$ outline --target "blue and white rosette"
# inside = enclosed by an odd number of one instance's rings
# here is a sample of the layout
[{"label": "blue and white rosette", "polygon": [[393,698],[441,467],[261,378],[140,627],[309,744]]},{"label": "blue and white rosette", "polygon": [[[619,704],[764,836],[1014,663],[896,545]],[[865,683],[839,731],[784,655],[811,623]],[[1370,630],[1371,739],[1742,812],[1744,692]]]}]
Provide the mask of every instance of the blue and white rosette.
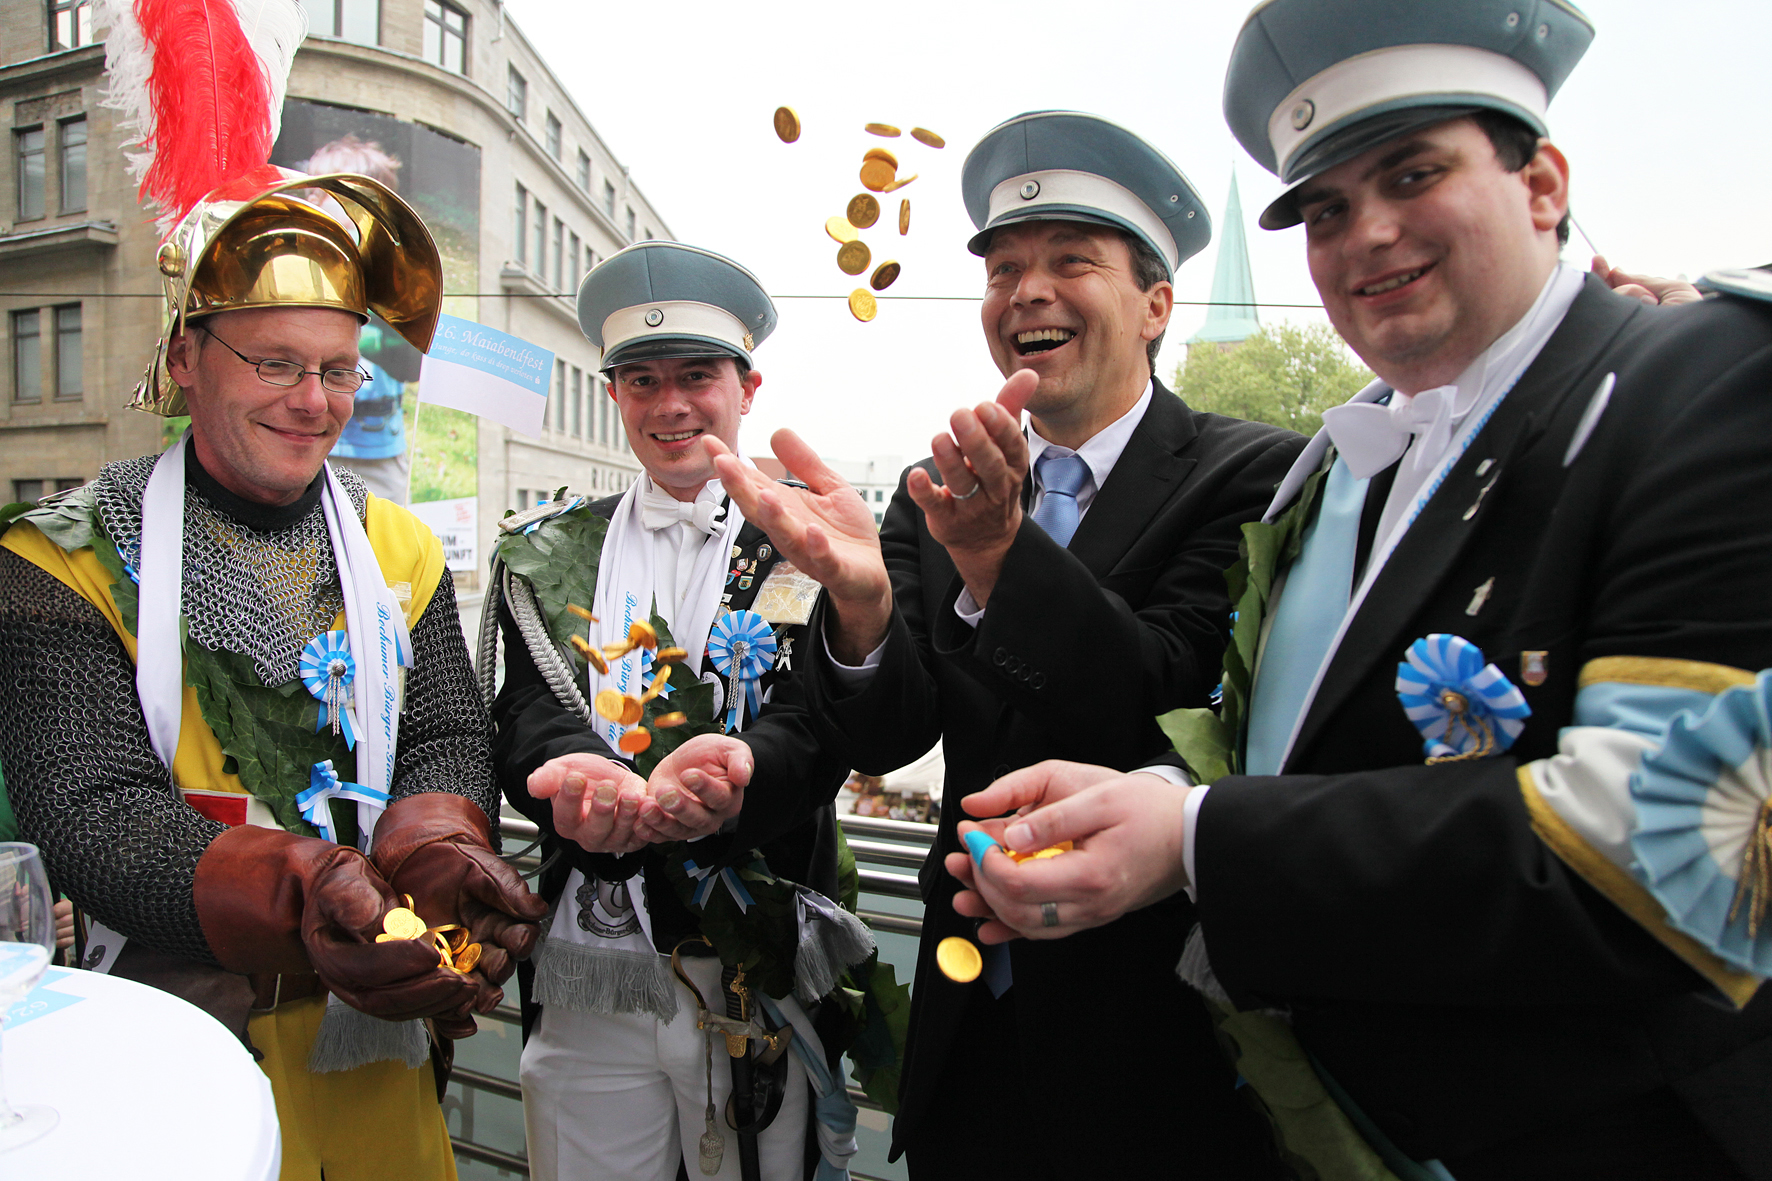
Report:
[{"label": "blue and white rosette", "polygon": [[351,690],[356,671],[346,631],[339,630],[320,633],[303,649],[298,666],[300,676],[309,693],[321,702],[317,731],[330,724],[335,735],[342,733],[348,749],[356,749],[357,728]]},{"label": "blue and white rosette", "polygon": [[728,707],[725,728],[728,733],[742,729],[746,707],[753,718],[760,710],[759,682],[772,665],[778,648],[772,627],[756,611],[744,610],[725,614],[710,629],[707,651],[714,668],[728,682],[725,698]]},{"label": "blue and white rosette", "polygon": [[1525,720],[1532,712],[1519,689],[1468,640],[1446,633],[1434,633],[1413,642],[1398,667],[1395,688],[1406,715],[1422,735],[1428,764],[1479,759],[1508,750],[1523,730]]},{"label": "blue and white rosette", "polygon": [[310,774],[310,787],[297,796],[297,803],[304,819],[316,828],[324,839],[337,843],[338,837],[328,803],[334,799],[343,799],[378,810],[386,808],[390,800],[389,794],[370,787],[339,779],[331,759],[313,765]]},{"label": "blue and white rosette", "polygon": [[1736,686],[1718,695],[1700,716],[1686,710],[1674,716],[1661,746],[1645,755],[1629,786],[1638,821],[1630,843],[1636,858],[1632,871],[1665,911],[1671,926],[1693,937],[1728,964],[1759,976],[1772,976],[1772,924],[1766,921],[1772,894],[1772,671],[1762,671],[1751,686]]},{"label": "blue and white rosette", "polygon": [[729,867],[720,869],[717,873],[710,867],[700,867],[692,860],[685,860],[684,868],[690,878],[697,883],[692,898],[693,904],[704,908],[717,882],[723,881],[743,914],[756,901],[743,884],[736,871]]}]

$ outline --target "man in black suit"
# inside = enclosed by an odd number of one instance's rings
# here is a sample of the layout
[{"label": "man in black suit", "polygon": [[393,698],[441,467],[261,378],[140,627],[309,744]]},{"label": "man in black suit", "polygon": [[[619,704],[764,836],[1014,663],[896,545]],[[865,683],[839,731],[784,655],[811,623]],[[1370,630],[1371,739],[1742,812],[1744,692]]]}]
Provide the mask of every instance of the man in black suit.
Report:
[{"label": "man in black suit", "polygon": [[[1193,909],[1186,898],[1169,899],[1065,946],[1022,944],[988,957],[982,980],[961,985],[937,972],[933,952],[943,937],[972,935],[975,923],[954,913],[940,856],[957,849],[958,800],[1010,770],[1048,758],[1086,758],[1131,768],[1167,746],[1152,718],[1177,706],[1205,706],[1214,688],[1230,610],[1221,571],[1234,559],[1240,526],[1257,516],[1302,441],[1279,429],[1192,411],[1153,377],[1154,356],[1173,307],[1172,270],[1206,243],[1210,224],[1196,194],[1172,163],[1127,131],[1092,116],[1050,111],[1020,116],[992,131],[968,156],[963,184],[988,278],[982,314],[987,345],[1008,381],[997,403],[957,412],[930,459],[907,470],[877,536],[863,504],[788,431],[776,436],[777,455],[812,488],[798,497],[719,462],[732,495],[798,565],[828,588],[813,626],[825,636],[806,680],[824,735],[864,771],[883,772],[913,760],[940,737],[946,758],[943,824],[921,878],[926,908],[895,1146],[908,1152],[912,1177],[1132,1177],[1150,1169],[1159,1140],[1180,1176],[1266,1176],[1260,1126],[1238,1099],[1201,1008],[1173,973]],[[1024,438],[1018,413],[1025,402],[1032,426]]]},{"label": "man in black suit", "polygon": [[[984,936],[1060,937],[1187,888],[1201,919],[1182,966],[1231,1030],[1267,1010],[1267,1031],[1304,1047],[1292,1093],[1314,1086],[1357,1133],[1314,1161],[1324,1176],[1373,1159],[1398,1177],[1650,1179],[1772,1177],[1772,1127],[1761,1111],[1772,1077],[1772,1006],[1754,992],[1772,968],[1772,924],[1751,924],[1768,899],[1744,851],[1767,841],[1766,729],[1772,573],[1772,308],[1732,297],[1669,310],[1641,306],[1559,262],[1569,167],[1545,135],[1542,110],[1593,34],[1578,12],[1546,4],[1522,28],[1519,6],[1475,0],[1399,13],[1394,3],[1275,0],[1253,13],[1233,55],[1225,104],[1244,145],[1294,186],[1262,215],[1265,227],[1305,224],[1309,264],[1334,324],[1381,380],[1333,412],[1250,537],[1225,685],[1224,742],[1184,744],[1176,767],[1126,775],[1055,763],[1010,776],[967,804],[981,817],[1032,804],[1025,817],[985,825],[1015,850],[1079,838],[1078,852],[1037,865],[948,859],[972,887],[955,905],[994,918]],[[1210,787],[1176,788],[1184,770]]]}]

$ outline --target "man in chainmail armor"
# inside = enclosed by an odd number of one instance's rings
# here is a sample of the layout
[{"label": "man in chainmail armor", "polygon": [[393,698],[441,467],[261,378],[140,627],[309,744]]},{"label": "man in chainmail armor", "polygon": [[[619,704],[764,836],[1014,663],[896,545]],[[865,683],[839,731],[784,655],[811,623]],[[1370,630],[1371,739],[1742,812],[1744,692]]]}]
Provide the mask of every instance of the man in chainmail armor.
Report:
[{"label": "man in chainmail armor", "polygon": [[[277,1102],[284,1181],[455,1177],[453,1157],[437,1099],[453,1039],[470,1035],[534,940],[543,905],[499,858],[489,720],[478,696],[438,541],[418,520],[324,463],[360,385],[356,332],[373,310],[420,350],[428,346],[440,306],[440,260],[424,225],[390,190],[360,175],[290,176],[258,192],[214,194],[181,220],[159,254],[168,296],[166,329],[135,399],[138,409],[191,416],[191,430],[162,456],[111,463],[85,488],[8,510],[0,551],[0,659],[11,681],[0,703],[0,753],[22,836],[41,846],[50,874],[86,916],[83,963],[184,995],[235,1030],[260,1059]],[[377,941],[388,913],[403,905],[479,959],[457,972],[430,939]]]}]

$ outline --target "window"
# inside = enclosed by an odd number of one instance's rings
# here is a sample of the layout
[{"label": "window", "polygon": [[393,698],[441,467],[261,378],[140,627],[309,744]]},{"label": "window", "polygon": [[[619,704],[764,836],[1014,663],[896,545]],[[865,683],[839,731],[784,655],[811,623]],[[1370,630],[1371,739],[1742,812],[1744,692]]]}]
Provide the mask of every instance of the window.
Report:
[{"label": "window", "polygon": [[875,502],[882,502],[884,499],[884,491],[881,489],[875,489],[873,498]]},{"label": "window", "polygon": [[588,194],[591,187],[591,163],[590,158],[586,152],[579,150],[577,154],[576,169],[576,176],[579,187]]},{"label": "window", "polygon": [[523,122],[526,116],[527,98],[527,82],[523,75],[513,67],[508,67],[506,107],[518,122]]},{"label": "window", "polygon": [[633,209],[630,207],[626,209],[626,233],[627,239],[631,242],[635,239],[636,229],[636,216]]},{"label": "window", "polygon": [[598,260],[596,253],[587,245],[585,253],[585,271],[587,274],[596,267]]},{"label": "window", "polygon": [[584,438],[584,407],[582,371],[574,366],[573,371],[572,395],[573,413],[573,426],[572,433],[574,437]]},{"label": "window", "polygon": [[14,402],[33,403],[41,401],[42,372],[41,363],[41,313],[35,310],[13,312],[11,318],[13,352]]},{"label": "window", "polygon": [[92,6],[89,0],[51,0],[51,49],[68,49],[90,44],[92,40]]},{"label": "window", "polygon": [[55,308],[56,354],[56,383],[55,396],[57,400],[80,400],[83,392],[82,310],[79,304]]},{"label": "window", "polygon": [[606,396],[598,397],[598,441],[605,447],[609,446],[610,436],[611,400]]},{"label": "window", "polygon": [[59,126],[60,174],[60,209],[63,213],[84,210],[87,206],[87,121],[84,115],[62,121]]},{"label": "window", "polygon": [[538,199],[534,204],[534,221],[535,271],[538,277],[545,279],[547,271],[547,209]]},{"label": "window", "polygon": [[371,46],[379,45],[380,0],[301,0],[309,16],[310,32]]},{"label": "window", "polygon": [[[553,400],[556,408],[565,402],[566,392],[566,363],[561,359],[556,358],[556,362],[553,387]],[[556,417],[564,419],[556,409]]]},{"label": "window", "polygon": [[426,0],[423,39],[423,59],[457,74],[465,74],[466,14],[452,5],[435,0]]},{"label": "window", "polygon": [[562,124],[550,109],[546,114],[545,121],[545,142],[548,153],[557,160],[562,160],[563,145],[562,140]]},{"label": "window", "polygon": [[568,293],[576,293],[579,285],[580,277],[579,265],[580,261],[580,242],[576,233],[570,233],[569,238],[570,243],[569,252],[570,262],[569,271],[570,286],[565,289]]},{"label": "window", "polygon": [[654,238],[654,234],[651,228],[647,227],[644,232],[644,238],[647,240],[651,240]]},{"label": "window", "polygon": [[553,220],[553,276],[554,288],[556,292],[565,290],[563,282],[564,272],[564,230],[563,223],[558,217]]},{"label": "window", "polygon": [[45,215],[45,155],[44,130],[41,126],[15,131],[17,175],[17,193],[18,221],[40,218]]},{"label": "window", "polygon": [[516,502],[516,507],[519,512],[526,510],[530,505],[530,490],[520,488],[515,490]]},{"label": "window", "polygon": [[605,212],[612,220],[615,215],[616,189],[612,182],[606,180],[603,191]]},{"label": "window", "polygon": [[515,260],[520,264],[527,264],[527,237],[528,195],[522,183],[517,183],[515,189],[514,228]]}]

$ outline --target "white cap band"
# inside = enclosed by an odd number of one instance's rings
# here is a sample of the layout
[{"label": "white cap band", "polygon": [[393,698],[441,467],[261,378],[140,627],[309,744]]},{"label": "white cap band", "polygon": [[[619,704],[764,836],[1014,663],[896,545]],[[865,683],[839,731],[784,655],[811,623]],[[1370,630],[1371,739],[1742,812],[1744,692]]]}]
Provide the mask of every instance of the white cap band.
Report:
[{"label": "white cap band", "polygon": [[724,342],[748,355],[754,346],[752,335],[740,319],[720,307],[696,301],[658,301],[623,308],[609,315],[602,324],[603,355],[607,357],[619,347],[637,338],[654,337],[706,337]]},{"label": "white cap band", "polygon": [[1279,176],[1287,177],[1290,157],[1322,131],[1373,107],[1400,99],[1442,96],[1452,105],[1461,94],[1498,97],[1543,119],[1549,102],[1544,82],[1528,67],[1499,53],[1468,46],[1441,44],[1417,44],[1378,49],[1337,63],[1302,83],[1275,108],[1268,121],[1268,136],[1275,153]]},{"label": "white cap band", "polygon": [[987,226],[993,226],[1002,218],[1040,207],[1059,205],[1101,210],[1124,220],[1139,229],[1160,251],[1173,272],[1179,265],[1179,252],[1172,234],[1150,208],[1130,190],[1099,174],[1070,170],[1048,170],[1027,173],[1004,180],[993,188],[989,200]]}]

